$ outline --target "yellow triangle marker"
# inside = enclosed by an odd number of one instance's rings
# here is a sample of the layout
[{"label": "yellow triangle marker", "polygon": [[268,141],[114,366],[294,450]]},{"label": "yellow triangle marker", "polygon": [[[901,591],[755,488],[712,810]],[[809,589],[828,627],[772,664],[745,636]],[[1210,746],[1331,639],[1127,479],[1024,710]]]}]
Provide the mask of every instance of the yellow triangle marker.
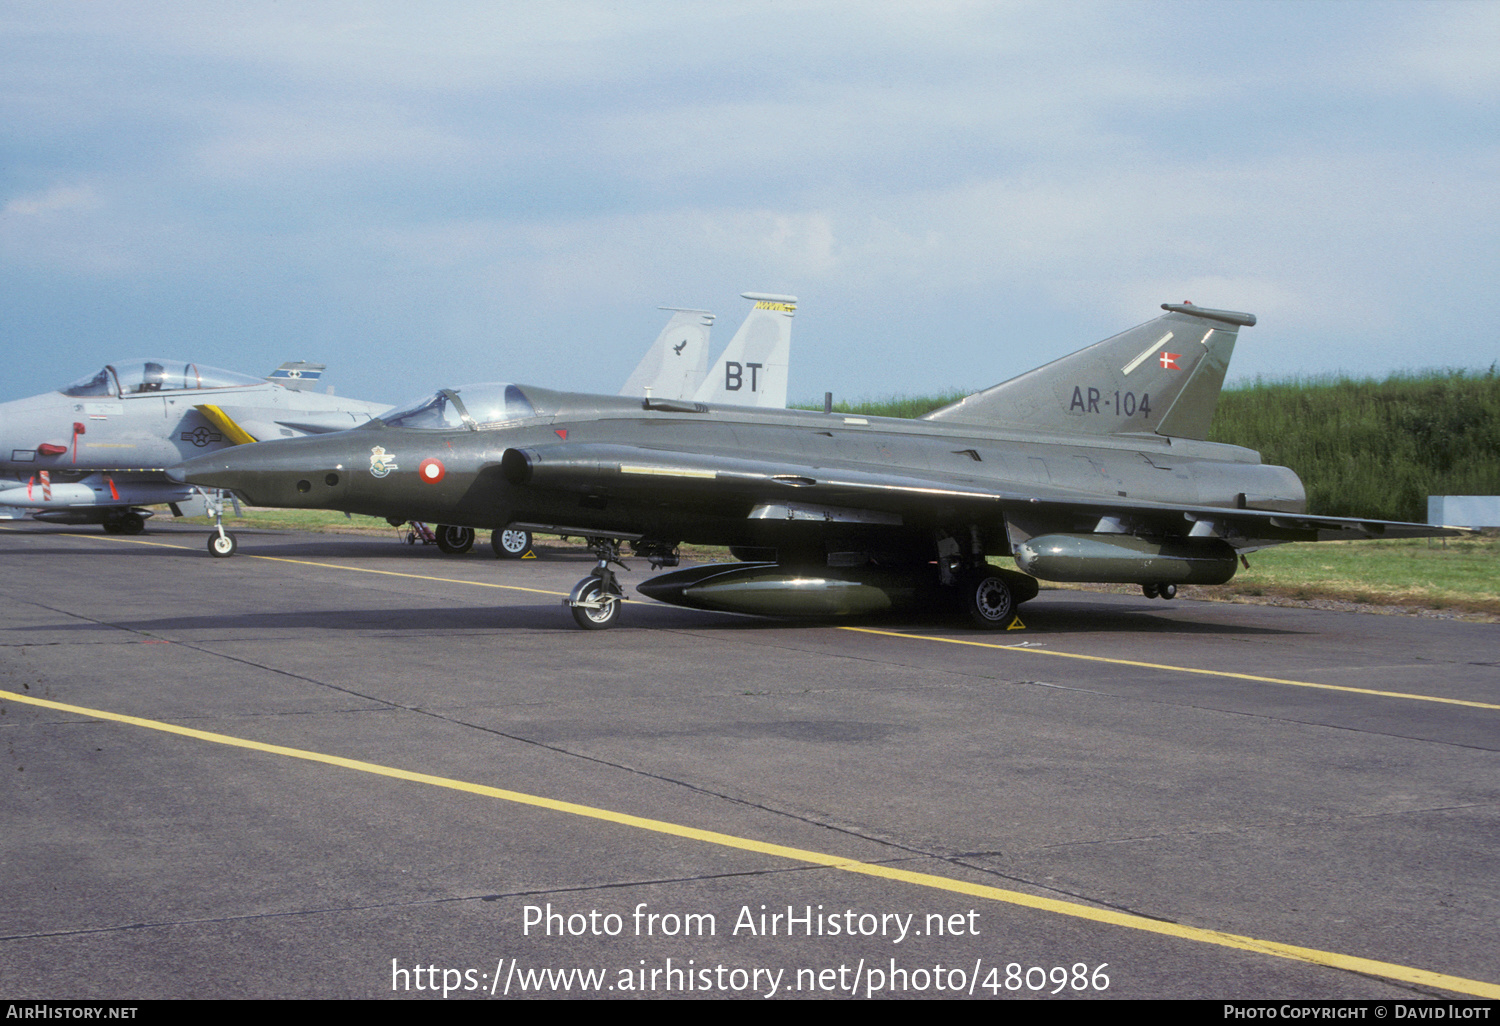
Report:
[{"label": "yellow triangle marker", "polygon": [[1007,631],[1014,630],[1023,630],[1027,628],[1021,621],[1018,615],[1017,615],[1006,629]]},{"label": "yellow triangle marker", "polygon": [[536,559],[538,558],[532,550],[528,549],[526,553],[520,558],[524,559]]}]

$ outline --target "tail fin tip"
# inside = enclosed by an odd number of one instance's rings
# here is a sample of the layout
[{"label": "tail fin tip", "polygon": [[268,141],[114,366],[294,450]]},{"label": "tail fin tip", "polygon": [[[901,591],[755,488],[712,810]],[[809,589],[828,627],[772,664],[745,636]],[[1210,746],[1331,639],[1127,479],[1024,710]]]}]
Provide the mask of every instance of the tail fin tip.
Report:
[{"label": "tail fin tip", "polygon": [[1241,326],[1255,326],[1257,319],[1255,315],[1248,313],[1199,307],[1194,305],[1189,301],[1180,304],[1164,303],[1160,305],[1162,310],[1195,316]]}]

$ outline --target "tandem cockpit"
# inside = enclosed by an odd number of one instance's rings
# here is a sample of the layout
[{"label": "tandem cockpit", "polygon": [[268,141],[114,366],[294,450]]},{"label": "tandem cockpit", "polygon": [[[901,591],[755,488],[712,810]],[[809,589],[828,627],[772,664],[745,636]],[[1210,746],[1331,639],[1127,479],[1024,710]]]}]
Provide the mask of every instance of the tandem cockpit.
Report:
[{"label": "tandem cockpit", "polygon": [[435,430],[486,430],[507,426],[537,416],[537,410],[521,386],[503,382],[493,382],[440,390],[407,403],[380,417],[379,421],[389,427]]},{"label": "tandem cockpit", "polygon": [[95,374],[81,378],[61,390],[62,394],[73,397],[99,397],[120,398],[129,396],[167,392],[207,390],[255,386],[265,383],[260,379],[207,365],[168,359],[141,359],[107,364]]}]

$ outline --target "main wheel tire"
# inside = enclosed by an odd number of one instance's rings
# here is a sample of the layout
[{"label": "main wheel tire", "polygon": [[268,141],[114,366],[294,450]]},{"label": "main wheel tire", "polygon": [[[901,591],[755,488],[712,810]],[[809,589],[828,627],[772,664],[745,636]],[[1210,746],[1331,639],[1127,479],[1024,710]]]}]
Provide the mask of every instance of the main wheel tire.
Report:
[{"label": "main wheel tire", "polygon": [[143,533],[145,526],[145,518],[136,513],[129,513],[118,520],[119,533],[130,535]]},{"label": "main wheel tire", "polygon": [[1157,584],[1150,583],[1140,585],[1144,596],[1149,599],[1154,599],[1160,597],[1160,588]]},{"label": "main wheel tire", "polygon": [[[587,630],[598,630],[612,627],[617,620],[620,602],[617,598],[607,602],[598,609],[578,606],[571,607],[574,618],[580,627]],[[589,600],[598,600],[604,597],[602,587],[596,578],[582,593],[582,598]]]},{"label": "main wheel tire", "polygon": [[437,546],[443,553],[455,555],[467,552],[474,545],[475,533],[472,528],[449,525],[436,525],[434,532]]},{"label": "main wheel tire", "polygon": [[118,534],[122,533],[122,529],[121,525],[118,521],[106,520],[101,525],[102,529],[107,533],[114,534]]},{"label": "main wheel tire", "polygon": [[965,577],[961,583],[964,605],[971,621],[977,628],[992,630],[1005,628],[1012,621],[1015,611],[1015,601],[1010,587],[1004,576],[993,568],[976,570]]},{"label": "main wheel tire", "polygon": [[491,545],[496,558],[507,559],[519,559],[532,548],[533,538],[531,532],[525,530],[507,527],[493,532],[491,538]]},{"label": "main wheel tire", "polygon": [[216,532],[208,535],[207,548],[210,554],[218,559],[234,555],[237,550],[237,538],[233,533],[227,532],[221,535]]},{"label": "main wheel tire", "polygon": [[1175,598],[1177,593],[1177,587],[1175,584],[1167,583],[1158,586],[1158,596],[1164,600],[1170,600]]}]

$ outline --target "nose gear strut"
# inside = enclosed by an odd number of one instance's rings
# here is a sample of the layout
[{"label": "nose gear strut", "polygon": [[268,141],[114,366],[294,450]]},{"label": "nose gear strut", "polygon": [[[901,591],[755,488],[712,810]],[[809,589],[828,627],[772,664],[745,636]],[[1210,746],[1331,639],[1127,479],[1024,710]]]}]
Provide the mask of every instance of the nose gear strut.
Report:
[{"label": "nose gear strut", "polygon": [[592,573],[577,583],[563,604],[570,607],[577,623],[585,629],[597,630],[612,627],[618,616],[619,605],[624,599],[622,589],[610,564],[628,571],[629,567],[620,560],[620,540],[594,537],[589,539],[589,544],[598,561]]}]

